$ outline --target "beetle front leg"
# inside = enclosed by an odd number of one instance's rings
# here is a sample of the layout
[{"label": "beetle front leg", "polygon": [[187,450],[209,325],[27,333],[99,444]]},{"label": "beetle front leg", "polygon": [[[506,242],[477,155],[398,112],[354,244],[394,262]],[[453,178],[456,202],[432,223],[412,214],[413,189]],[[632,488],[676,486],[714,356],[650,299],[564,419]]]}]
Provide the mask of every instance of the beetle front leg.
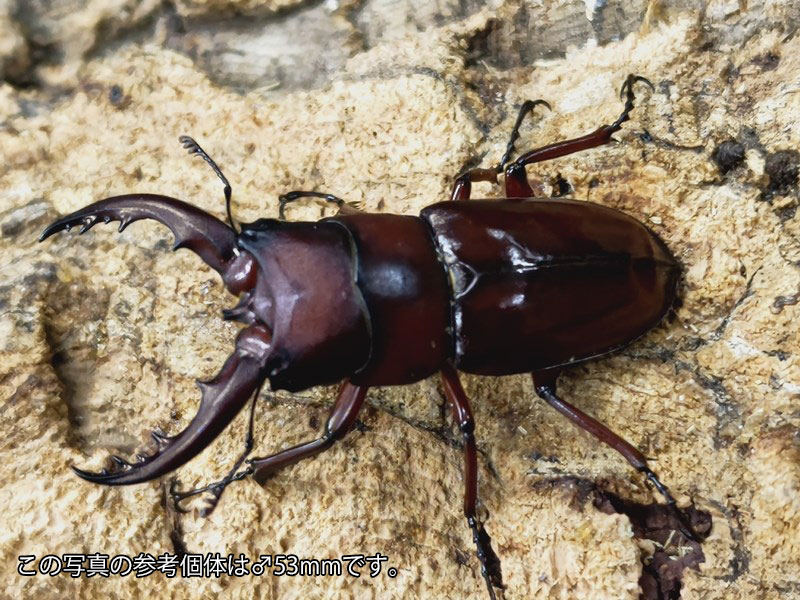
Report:
[{"label": "beetle front leg", "polygon": [[353,385],[346,381],[340,388],[339,394],[327,420],[325,433],[320,438],[303,443],[266,457],[248,460],[249,466],[238,473],[237,470],[252,448],[253,413],[251,409],[250,423],[245,450],[226,477],[221,480],[187,492],[179,492],[172,486],[169,491],[175,507],[181,512],[187,512],[178,505],[183,499],[205,492],[210,492],[214,496],[200,514],[205,517],[211,514],[225,488],[230,484],[252,475],[257,482],[263,485],[271,474],[303,459],[311,457],[328,449],[337,441],[343,438],[352,428],[366,396],[367,387]]},{"label": "beetle front leg", "polygon": [[481,571],[486,583],[491,599],[495,599],[494,587],[503,588],[500,560],[491,545],[491,539],[476,514],[476,508],[478,489],[477,476],[478,478],[477,451],[474,433],[474,419],[469,401],[454,368],[447,364],[441,372],[446,397],[452,409],[456,421],[462,434],[464,443],[465,469],[464,473],[465,487],[464,512],[473,534],[473,540],[477,547],[477,555],[481,564]]},{"label": "beetle front leg", "polygon": [[261,391],[261,386],[259,386],[252,398],[248,422],[248,430],[245,440],[245,448],[225,477],[221,480],[203,487],[184,492],[177,491],[176,487],[177,479],[172,481],[169,489],[174,508],[180,512],[188,512],[179,505],[185,499],[204,492],[210,492],[212,497],[200,513],[202,517],[209,517],[216,507],[223,492],[229,484],[246,476],[238,474],[238,469],[253,449],[254,441],[253,435],[255,407]]},{"label": "beetle front leg", "polygon": [[250,465],[248,470],[259,484],[264,485],[270,476],[277,471],[306,458],[312,457],[330,448],[337,441],[343,438],[354,426],[358,414],[362,406],[369,388],[365,386],[356,386],[347,381],[340,386],[337,399],[329,415],[325,428],[325,433],[317,439],[302,443],[282,451],[263,458],[255,458],[248,461]]},{"label": "beetle front leg", "polygon": [[210,516],[225,488],[230,484],[252,475],[259,484],[263,485],[271,474],[303,459],[311,457],[328,449],[337,441],[341,439],[352,429],[365,398],[368,387],[358,386],[346,382],[340,387],[339,394],[327,420],[325,433],[320,438],[303,443],[266,457],[248,460],[249,466],[240,472],[236,472],[252,447],[253,412],[251,412],[250,424],[245,451],[225,478],[206,486],[185,492],[180,492],[171,487],[170,492],[174,504],[179,511],[186,512],[178,505],[183,499],[208,491],[214,496],[206,508],[201,512],[201,516]]},{"label": "beetle front leg", "polygon": [[505,174],[506,197],[512,198],[533,197],[533,191],[529,185],[525,171],[526,165],[569,155],[579,151],[603,145],[612,141],[612,134],[620,130],[623,123],[629,120],[629,116],[634,107],[635,96],[633,90],[634,83],[642,82],[654,89],[653,84],[644,77],[629,74],[621,89],[620,95],[625,96],[626,100],[623,111],[616,121],[610,125],[603,125],[592,133],[576,138],[559,142],[529,151],[518,158],[506,167]]},{"label": "beetle front leg", "polygon": [[332,194],[313,191],[291,191],[279,196],[279,218],[282,222],[286,220],[285,208],[288,204],[301,198],[308,197],[318,198],[337,205],[339,209],[339,214],[346,215],[356,214],[363,212],[356,203],[350,203]]},{"label": "beetle front leg", "polygon": [[658,478],[649,466],[646,458],[638,449],[600,422],[558,397],[555,391],[558,374],[557,370],[534,372],[532,376],[536,393],[550,405],[580,428],[584,429],[595,437],[621,454],[635,469],[644,474],[665,499],[676,517],[679,524],[680,531],[686,538],[696,542],[701,542],[697,535],[685,517],[677,507],[676,501],[667,488]]}]

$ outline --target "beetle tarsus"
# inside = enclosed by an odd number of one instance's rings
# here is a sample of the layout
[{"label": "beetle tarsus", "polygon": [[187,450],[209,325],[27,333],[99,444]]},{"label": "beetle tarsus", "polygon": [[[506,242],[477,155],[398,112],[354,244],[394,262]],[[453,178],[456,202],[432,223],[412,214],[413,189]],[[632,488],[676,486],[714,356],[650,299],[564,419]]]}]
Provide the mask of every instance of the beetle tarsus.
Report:
[{"label": "beetle tarsus", "polygon": [[645,466],[639,469],[665,499],[669,503],[673,504],[676,502],[666,486],[661,482],[653,471],[649,467]]},{"label": "beetle tarsus", "polygon": [[537,148],[525,153],[509,163],[519,136],[519,130],[525,117],[536,105],[542,105],[550,109],[550,105],[543,100],[527,101],[522,105],[510,137],[506,151],[496,169],[492,170],[479,168],[473,169],[457,177],[451,195],[451,200],[466,200],[470,198],[471,184],[478,181],[497,182],[497,174],[505,171],[506,196],[510,198],[529,198],[534,197],[533,189],[528,182],[525,170],[526,165],[561,157],[583,150],[606,144],[613,141],[612,134],[620,130],[623,123],[629,120],[630,114],[634,108],[635,96],[633,89],[636,83],[641,82],[654,89],[653,85],[646,77],[630,74],[622,85],[620,95],[626,99],[623,111],[611,125],[603,125],[590,134]]},{"label": "beetle tarsus", "polygon": [[337,205],[341,212],[348,214],[355,212],[360,212],[355,203],[349,203],[342,199],[332,194],[322,192],[310,191],[301,191],[297,190],[288,192],[279,196],[279,218],[282,222],[286,220],[286,206],[290,203],[295,201],[300,198],[307,197],[318,198]]},{"label": "beetle tarsus", "polygon": [[179,492],[171,486],[170,494],[176,507],[178,507],[181,501],[192,496],[205,492],[211,492],[213,496],[208,502],[207,506],[201,511],[201,516],[209,516],[213,511],[226,487],[231,483],[252,474],[252,467],[238,473],[239,468],[253,449],[254,443],[253,431],[255,407],[261,391],[260,385],[253,396],[249,416],[248,431],[245,440],[245,448],[225,477],[221,480],[202,487],[185,492]]},{"label": "beetle tarsus", "polygon": [[340,388],[338,397],[331,411],[322,437],[287,449],[266,457],[245,460],[248,466],[241,471],[237,471],[252,448],[253,442],[252,432],[253,414],[251,410],[250,428],[245,450],[227,476],[221,480],[193,490],[181,492],[172,487],[170,493],[174,504],[179,507],[182,500],[204,492],[210,492],[213,496],[201,512],[201,516],[208,516],[214,509],[224,489],[231,483],[252,475],[259,484],[263,485],[271,474],[300,460],[314,456],[328,449],[338,440],[344,437],[352,428],[366,396],[367,387],[353,385],[346,381]]},{"label": "beetle tarsus", "polygon": [[481,572],[487,584],[491,598],[495,598],[493,587],[503,588],[501,566],[499,558],[492,548],[490,537],[476,515],[478,488],[477,450],[474,432],[474,418],[469,401],[455,369],[449,364],[443,367],[441,374],[445,395],[453,413],[454,418],[462,434],[464,445],[464,458],[465,462],[464,473],[465,488],[464,503],[464,514],[473,533],[473,540],[476,545],[476,553],[481,565]]},{"label": "beetle tarsus", "polygon": [[655,90],[654,85],[645,77],[632,74],[629,74],[622,86],[620,90],[620,99],[625,99],[625,104],[623,112],[613,124],[608,128],[617,131],[621,128],[621,124],[629,120],[629,113],[633,110],[634,106],[635,97],[633,89],[635,83],[640,82],[644,83],[653,90]]},{"label": "beetle tarsus", "polygon": [[584,150],[604,145],[613,141],[612,135],[621,129],[621,124],[629,120],[634,105],[635,97],[633,89],[635,83],[642,82],[653,88],[652,83],[644,77],[630,74],[626,79],[621,90],[626,99],[622,114],[610,125],[603,125],[591,133],[575,138],[550,144],[525,153],[505,167],[505,177],[506,195],[510,198],[524,198],[533,197],[533,190],[528,182],[524,166],[531,164],[566,156]]},{"label": "beetle tarsus", "polygon": [[698,543],[702,541],[688,522],[668,489],[658,478],[648,465],[646,457],[637,449],[603,424],[561,399],[555,392],[555,386],[558,375],[558,370],[554,369],[533,374],[534,386],[538,395],[575,424],[588,432],[621,454],[629,463],[646,477],[664,498],[677,520],[679,531],[687,538]]},{"label": "beetle tarsus", "polygon": [[483,182],[498,183],[497,175],[503,172],[515,149],[515,144],[520,135],[519,131],[525,117],[537,106],[542,105],[552,111],[550,104],[543,99],[525,101],[521,107],[504,153],[496,167],[492,168],[473,168],[457,176],[451,194],[451,201],[460,201],[469,200],[471,195],[471,184],[477,182]]},{"label": "beetle tarsus", "polygon": [[672,495],[667,487],[661,482],[653,471],[649,467],[645,466],[639,469],[657,490],[665,499],[678,524],[679,531],[688,539],[694,542],[701,543],[703,540],[695,531],[683,512],[679,508],[675,499]]},{"label": "beetle tarsus", "polygon": [[223,479],[200,488],[184,491],[177,490],[177,481],[175,480],[171,483],[169,492],[174,508],[182,513],[186,513],[190,510],[181,506],[181,502],[186,499],[205,492],[209,492],[213,494],[213,498],[209,499],[208,503],[200,512],[201,516],[206,517],[210,515],[216,507],[224,489],[231,483],[238,481],[252,475],[253,471],[252,466],[238,472],[234,469]]},{"label": "beetle tarsus", "polygon": [[501,564],[499,558],[491,546],[491,538],[486,531],[482,523],[475,517],[468,517],[468,524],[473,533],[473,539],[477,549],[476,554],[481,565],[481,573],[486,583],[491,600],[495,600],[495,593],[494,588],[504,589],[505,587],[502,581]]},{"label": "beetle tarsus", "polygon": [[654,84],[648,79],[642,76],[631,74],[629,74],[620,89],[619,97],[622,99],[626,97],[632,101],[633,99],[633,85],[638,82],[645,83],[652,91],[656,90]]},{"label": "beetle tarsus", "polygon": [[505,166],[508,162],[515,149],[515,144],[520,135],[520,128],[527,114],[533,111],[535,107],[541,105],[552,111],[551,105],[543,99],[525,101],[521,107],[507,145],[506,150],[500,161],[495,169],[496,173],[502,173]]},{"label": "beetle tarsus", "polygon": [[176,477],[171,479],[168,492],[171,500],[170,507],[179,513],[184,514],[189,513],[189,510],[184,508],[180,505],[180,499],[176,500],[176,495],[180,493],[176,489],[179,482]]}]

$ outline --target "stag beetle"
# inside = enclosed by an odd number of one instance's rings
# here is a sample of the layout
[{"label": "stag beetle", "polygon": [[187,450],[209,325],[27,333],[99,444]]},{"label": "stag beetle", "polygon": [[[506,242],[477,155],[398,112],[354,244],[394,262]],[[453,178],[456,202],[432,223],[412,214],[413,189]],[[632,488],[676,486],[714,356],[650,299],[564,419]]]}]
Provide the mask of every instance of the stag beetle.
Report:
[{"label": "stag beetle", "polygon": [[[171,437],[155,432],[156,453],[132,463],[114,455],[112,468],[96,474],[72,467],[79,476],[93,483],[124,485],[152,480],[181,466],[206,448],[252,397],[246,448],[224,479],[192,491],[170,490],[174,504],[203,491],[213,496],[204,513],[212,511],[227,484],[251,475],[263,485],[270,473],[328,449],[352,429],[369,387],[410,384],[440,372],[445,393],[463,438],[465,461],[465,512],[491,598],[502,585],[500,562],[476,513],[478,472],[473,413],[456,371],[494,376],[531,372],[536,393],[570,420],[622,454],[629,463],[647,477],[679,517],[680,531],[688,538],[699,539],[671,495],[649,467],[645,455],[601,423],[561,399],[556,392],[557,375],[565,367],[619,350],[657,325],[674,302],[680,267],[663,242],[643,224],[619,211],[593,203],[556,198],[535,199],[524,166],[610,143],[634,108],[634,83],[652,84],[643,77],[629,75],[620,92],[626,103],[619,119],[584,136],[534,149],[511,161],[524,117],[544,101],[528,101],[522,105],[504,155],[495,169],[472,168],[456,178],[450,201],[429,205],[417,216],[363,213],[340,198],[319,192],[297,191],[280,196],[280,218],[238,225],[231,214],[231,186],[215,162],[189,136],[179,138],[190,153],[205,159],[223,183],[229,225],[181,200],[153,194],[130,194],[103,199],[54,222],[44,230],[39,241],[78,224],[82,234],[99,222],[120,221],[120,231],[136,220],[152,218],[166,225],[175,236],[175,248],[189,248],[220,274],[228,290],[241,299],[234,308],[223,311],[223,318],[243,322],[233,353],[213,380],[198,383],[203,393],[199,411],[183,432]],[[253,407],[266,378],[273,389],[295,391],[343,381],[321,437],[263,458],[248,459],[245,469],[238,471],[253,447]],[[305,196],[336,203],[340,214],[313,222],[286,222],[285,205]],[[496,182],[504,174],[506,199],[469,200],[473,181]]]}]

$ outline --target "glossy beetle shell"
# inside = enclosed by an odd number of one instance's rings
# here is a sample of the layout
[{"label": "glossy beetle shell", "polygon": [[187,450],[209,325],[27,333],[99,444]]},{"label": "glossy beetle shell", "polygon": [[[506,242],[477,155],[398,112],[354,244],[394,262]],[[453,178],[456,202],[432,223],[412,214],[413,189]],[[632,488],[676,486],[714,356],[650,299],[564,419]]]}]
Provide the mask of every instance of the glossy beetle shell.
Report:
[{"label": "glossy beetle shell", "polygon": [[331,218],[344,227],[351,235],[357,258],[357,283],[370,314],[371,348],[369,362],[350,378],[355,385],[399,385],[421,380],[437,372],[452,355],[450,293],[444,269],[440,263],[430,229],[425,221],[417,217],[368,213]]},{"label": "glossy beetle shell", "polygon": [[596,357],[627,345],[660,321],[674,301],[679,266],[660,239],[639,221],[619,211],[589,202],[559,199],[502,200],[436,203],[424,209],[419,218],[395,215],[356,215],[329,219],[344,225],[353,238],[358,285],[369,312],[372,350],[368,366],[350,378],[357,385],[394,385],[418,381],[437,371],[449,359],[459,370],[486,375],[503,375],[539,371]]},{"label": "glossy beetle shell", "polygon": [[537,371],[594,357],[615,350],[633,341],[659,322],[674,301],[679,266],[659,238],[637,220],[617,210],[587,202],[558,199],[479,200],[437,203],[422,210],[422,217],[430,223],[441,255],[449,274],[454,339],[453,360],[459,370],[487,375],[501,375]]}]

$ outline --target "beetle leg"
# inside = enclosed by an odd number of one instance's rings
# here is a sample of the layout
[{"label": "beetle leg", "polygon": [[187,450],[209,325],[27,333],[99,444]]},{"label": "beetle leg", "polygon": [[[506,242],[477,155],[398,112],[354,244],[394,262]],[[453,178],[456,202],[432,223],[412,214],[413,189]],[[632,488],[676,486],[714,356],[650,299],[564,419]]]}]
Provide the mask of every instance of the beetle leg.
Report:
[{"label": "beetle leg", "polygon": [[117,456],[112,457],[115,468],[97,473],[88,472],[73,466],[74,473],[91,482],[112,485],[128,485],[152,480],[181,466],[193,458],[208,446],[231,421],[266,377],[265,365],[271,351],[271,336],[267,330],[255,324],[242,330],[237,337],[236,349],[226,361],[220,372],[212,380],[198,383],[203,395],[198,412],[187,427],[177,435],[169,437],[157,432],[152,434],[157,446],[156,452],[150,456],[140,455],[135,463],[131,463]]},{"label": "beetle leg", "polygon": [[485,181],[497,184],[497,175],[502,172],[515,148],[515,143],[519,137],[519,131],[525,116],[529,113],[538,105],[542,105],[552,110],[550,106],[546,101],[540,99],[535,101],[529,100],[523,103],[519,112],[504,154],[497,166],[492,169],[474,168],[457,177],[451,195],[451,201],[469,200],[471,192],[471,186],[472,182]]},{"label": "beetle leg", "polygon": [[555,143],[529,151],[518,158],[506,167],[505,176],[506,195],[510,198],[521,197],[533,197],[533,191],[528,183],[525,171],[525,165],[565,156],[583,150],[603,145],[612,141],[612,134],[620,130],[623,123],[629,120],[629,114],[633,110],[635,98],[633,87],[636,82],[643,82],[653,89],[653,84],[644,77],[629,74],[621,89],[620,95],[626,98],[624,110],[615,122],[610,125],[603,125],[593,132],[580,137]]},{"label": "beetle leg", "polygon": [[494,587],[503,588],[500,560],[491,545],[491,539],[476,514],[478,486],[477,479],[478,475],[477,452],[474,431],[474,420],[470,404],[454,368],[447,364],[441,372],[446,397],[451,407],[456,421],[462,434],[464,443],[465,467],[464,477],[465,483],[464,514],[473,533],[473,540],[477,547],[477,555],[481,565],[481,571],[486,583],[491,599],[495,599]]},{"label": "beetle leg", "polygon": [[286,205],[300,198],[307,197],[319,198],[331,203],[335,203],[339,208],[339,214],[346,215],[356,214],[362,212],[356,203],[349,203],[339,197],[326,193],[311,191],[291,191],[279,196],[279,219],[285,222],[286,218],[285,210]]},{"label": "beetle leg", "polygon": [[531,112],[537,105],[544,105],[548,110],[552,110],[551,105],[544,100],[539,99],[534,101],[528,100],[522,105],[519,112],[508,143],[505,152],[496,168],[497,174],[501,173],[503,169],[510,159],[515,149],[515,143],[518,139],[520,134],[519,131],[522,123],[527,114]]},{"label": "beetle leg", "polygon": [[468,171],[456,178],[451,195],[451,201],[460,201],[469,200],[471,195],[471,186],[473,182],[484,181],[497,184],[497,176],[498,172],[494,169],[475,168]]},{"label": "beetle leg", "polygon": [[237,472],[241,465],[252,450],[254,443],[254,438],[253,434],[255,407],[261,391],[261,386],[259,386],[252,398],[249,419],[248,431],[245,440],[245,448],[225,477],[221,480],[203,487],[184,492],[180,492],[175,489],[176,480],[173,480],[170,486],[170,494],[172,498],[174,507],[180,512],[187,512],[179,505],[182,500],[207,491],[211,492],[213,496],[201,512],[201,516],[208,517],[216,507],[225,488],[232,482],[242,478]]},{"label": "beetle leg", "polygon": [[259,484],[264,485],[272,473],[306,458],[312,457],[330,448],[337,441],[343,438],[352,428],[365,399],[368,387],[354,385],[347,381],[340,386],[337,399],[329,415],[325,428],[325,433],[317,439],[297,445],[266,457],[247,460],[250,466],[242,473],[251,474]]},{"label": "beetle leg", "polygon": [[[271,474],[300,460],[314,456],[328,449],[337,441],[343,438],[352,429],[369,387],[357,386],[345,381],[340,388],[338,396],[327,421],[324,434],[318,439],[303,443],[266,457],[248,460],[249,466],[240,472],[236,472],[244,458],[249,452],[250,445],[226,477],[219,481],[197,489],[186,492],[180,492],[171,487],[170,492],[175,506],[180,510],[179,502],[186,498],[209,490],[215,496],[201,514],[206,517],[213,511],[224,489],[231,483],[252,475],[257,482],[263,485]],[[252,445],[252,412],[248,437]]]},{"label": "beetle leg", "polygon": [[638,449],[600,422],[558,397],[555,390],[558,373],[557,369],[533,373],[532,376],[536,393],[550,405],[575,424],[618,452],[636,469],[644,474],[647,478],[662,495],[678,520],[681,532],[686,538],[696,542],[701,541],[677,506],[676,501],[667,488],[650,468],[645,457]]}]

